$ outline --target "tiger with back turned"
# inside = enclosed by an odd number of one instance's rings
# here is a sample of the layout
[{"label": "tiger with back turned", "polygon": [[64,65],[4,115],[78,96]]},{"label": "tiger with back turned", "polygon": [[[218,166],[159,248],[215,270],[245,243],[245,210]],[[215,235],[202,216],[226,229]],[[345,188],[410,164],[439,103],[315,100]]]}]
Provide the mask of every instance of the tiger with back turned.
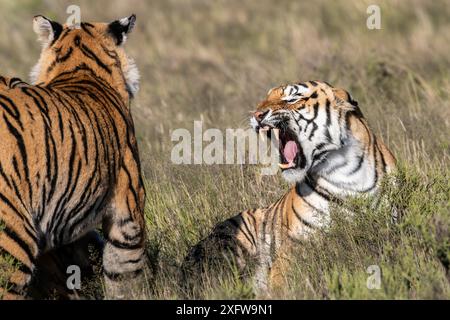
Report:
[{"label": "tiger with back turned", "polygon": [[335,88],[325,82],[309,81],[303,83],[281,86],[270,90],[265,100],[259,104],[250,121],[253,128],[257,131],[266,131],[271,134],[276,128],[279,136],[280,166],[283,178],[295,186],[280,199],[266,208],[245,211],[217,225],[209,236],[192,248],[185,260],[183,267],[184,274],[188,277],[202,274],[206,267],[224,265],[226,261],[235,263],[240,274],[253,274],[257,291],[262,293],[266,291],[271,270],[278,255],[316,230],[328,226],[330,222],[330,206],[333,202],[338,205],[347,197],[365,194],[375,194],[379,188],[381,179],[395,168],[396,159],[384,144],[372,133],[357,104],[347,91]]},{"label": "tiger with back turned", "polygon": [[105,243],[103,254],[103,266],[106,292],[109,298],[143,298],[144,243],[145,239],[144,216],[144,191],[133,121],[130,110],[130,101],[138,89],[138,71],[132,59],[128,58],[123,48],[127,36],[133,29],[136,19],[133,15],[110,23],[81,23],[78,27],[63,25],[38,15],[33,19],[33,28],[43,46],[40,59],[31,72],[32,85],[15,78],[0,77],[0,130],[2,138],[0,144],[0,298],[7,299],[23,298],[34,272],[38,258],[50,251],[76,241],[102,224]]}]

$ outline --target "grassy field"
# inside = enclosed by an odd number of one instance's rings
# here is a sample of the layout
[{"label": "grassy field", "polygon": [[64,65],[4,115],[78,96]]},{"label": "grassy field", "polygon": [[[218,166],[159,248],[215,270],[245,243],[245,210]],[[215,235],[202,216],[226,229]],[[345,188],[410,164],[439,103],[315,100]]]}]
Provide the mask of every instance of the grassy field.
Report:
[{"label": "grassy field", "polygon": [[[208,234],[213,225],[247,208],[267,206],[290,188],[277,176],[260,176],[258,167],[247,165],[208,166],[204,165],[181,166],[170,164],[171,132],[178,127],[193,131],[193,121],[203,119],[204,128],[246,128],[249,113],[271,87],[288,82],[313,79],[325,80],[352,93],[376,134],[384,140],[400,161],[399,190],[387,190],[391,201],[401,208],[402,218],[399,224],[392,225],[386,208],[374,209],[362,200],[355,199],[347,203],[358,213],[352,222],[341,219],[337,208],[332,228],[298,248],[286,265],[281,281],[271,292],[271,298],[292,299],[450,299],[450,71],[450,6],[448,1],[304,1],[228,0],[80,1],[60,1],[0,0],[2,15],[0,26],[5,31],[0,40],[0,74],[27,78],[29,70],[37,60],[40,49],[31,26],[32,15],[40,14],[65,22],[68,4],[80,4],[84,21],[107,21],[134,13],[138,14],[138,24],[127,45],[129,54],[136,59],[142,75],[141,88],[133,107],[147,190],[148,253],[151,259],[153,275],[148,284],[154,299],[184,298],[178,277],[179,267],[189,247]],[[250,285],[234,278],[227,279],[196,294],[194,298],[253,298]],[[381,6],[382,30],[370,30],[366,28],[367,6],[375,3]],[[382,273],[380,290],[370,290],[366,288],[367,267],[378,264]]]}]

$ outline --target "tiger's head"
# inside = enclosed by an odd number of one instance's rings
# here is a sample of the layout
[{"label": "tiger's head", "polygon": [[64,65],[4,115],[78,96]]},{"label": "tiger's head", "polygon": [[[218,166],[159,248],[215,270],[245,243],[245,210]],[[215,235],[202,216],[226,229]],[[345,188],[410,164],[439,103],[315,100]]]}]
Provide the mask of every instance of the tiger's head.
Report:
[{"label": "tiger's head", "polygon": [[310,172],[326,159],[328,153],[342,148],[348,139],[348,132],[346,128],[346,114],[350,112],[354,114],[360,114],[357,103],[347,91],[333,87],[327,83],[316,81],[308,81],[308,82],[285,85],[274,88],[269,91],[265,100],[260,103],[250,120],[251,126],[257,131],[267,131],[270,138],[273,129],[278,129],[280,161],[279,165],[283,176],[288,182],[295,183],[303,181],[309,172]]},{"label": "tiger's head", "polygon": [[129,58],[126,54],[123,46],[128,36],[135,26],[136,16],[132,15],[125,18],[108,23],[91,23],[83,22],[75,26],[62,25],[43,16],[35,16],[33,22],[33,28],[42,45],[42,49],[39,61],[33,68],[30,75],[33,84],[46,84],[63,72],[69,72],[74,71],[81,66],[86,66],[98,76],[113,86],[125,97],[132,98],[139,88],[139,73],[133,59]]}]

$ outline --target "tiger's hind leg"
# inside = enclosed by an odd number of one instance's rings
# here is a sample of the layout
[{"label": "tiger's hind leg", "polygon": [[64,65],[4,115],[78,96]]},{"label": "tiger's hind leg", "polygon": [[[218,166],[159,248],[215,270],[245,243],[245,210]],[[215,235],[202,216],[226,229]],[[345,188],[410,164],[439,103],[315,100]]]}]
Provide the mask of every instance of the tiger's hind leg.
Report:
[{"label": "tiger's hind leg", "polygon": [[[36,269],[28,293],[32,299],[77,299],[94,298],[101,297],[101,291],[96,280],[97,269],[100,269],[101,257],[104,243],[97,231],[90,231],[77,241],[45,253],[39,256],[36,263]],[[69,289],[67,282],[69,277],[68,270],[68,266],[79,266],[81,273],[81,290],[73,289]]]},{"label": "tiger's hind leg", "polygon": [[27,219],[27,216],[22,214],[13,206],[6,205],[4,202],[0,202],[0,300],[5,299],[9,300],[14,299],[24,299],[26,296],[26,291],[29,283],[30,283],[38,254],[38,242],[36,234],[32,225]]},{"label": "tiger's hind leg", "polygon": [[124,167],[120,170],[115,190],[103,221],[103,230],[106,240],[103,256],[104,273],[106,296],[107,299],[143,299],[148,297],[145,288],[145,271],[146,267],[145,258],[144,194],[144,190],[142,184],[139,174],[132,176],[129,171],[140,173],[136,166],[133,171]]},{"label": "tiger's hind leg", "polygon": [[27,270],[23,269],[23,265],[13,256],[0,248],[1,253],[0,254],[0,300],[20,300],[25,299],[26,295],[26,289],[31,279],[31,275]]}]

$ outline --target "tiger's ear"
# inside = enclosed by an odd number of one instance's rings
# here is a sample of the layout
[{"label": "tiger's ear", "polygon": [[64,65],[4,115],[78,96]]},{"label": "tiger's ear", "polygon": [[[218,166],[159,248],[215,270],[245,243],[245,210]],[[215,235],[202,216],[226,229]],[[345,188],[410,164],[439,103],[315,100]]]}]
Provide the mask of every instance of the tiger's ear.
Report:
[{"label": "tiger's ear", "polygon": [[355,100],[353,98],[349,92],[343,89],[337,88],[333,88],[334,96],[335,94],[336,99],[350,104],[355,107],[358,107],[358,102]]},{"label": "tiger's ear", "polygon": [[42,43],[44,47],[55,41],[59,36],[63,30],[63,26],[57,22],[55,22],[43,16],[39,15],[33,18],[33,28],[34,32],[38,35],[38,40]]},{"label": "tiger's ear", "polygon": [[117,45],[121,45],[126,42],[127,36],[132,31],[135,26],[136,22],[136,16],[137,15],[133,14],[131,16],[124,18],[111,22],[108,26],[108,33],[114,38]]}]

